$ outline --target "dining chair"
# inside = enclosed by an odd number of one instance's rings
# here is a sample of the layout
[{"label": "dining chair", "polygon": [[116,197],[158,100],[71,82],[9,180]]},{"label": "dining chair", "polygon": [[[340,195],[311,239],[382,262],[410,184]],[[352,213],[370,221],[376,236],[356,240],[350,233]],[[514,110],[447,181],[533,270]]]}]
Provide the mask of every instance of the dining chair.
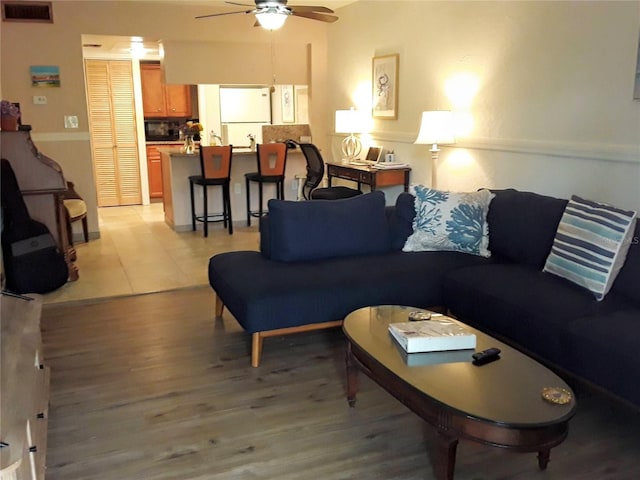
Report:
[{"label": "dining chair", "polygon": [[[245,174],[245,182],[247,213],[247,225],[251,226],[251,217],[261,217],[264,215],[263,200],[263,184],[274,184],[276,191],[276,198],[280,199],[284,199],[284,186],[287,155],[287,145],[284,143],[267,143],[257,145],[257,161],[258,171]],[[251,182],[258,182],[258,190],[259,204],[257,212],[251,210],[251,194],[250,190]]]},{"label": "dining chair", "polygon": [[74,187],[74,183],[70,181],[67,181],[67,190],[62,194],[63,204],[67,212],[69,220],[69,224],[68,228],[70,242],[72,239],[72,235],[71,224],[77,221],[81,221],[82,224],[83,236],[85,243],[89,241],[87,218],[87,207],[85,202],[82,198],[76,191]]},{"label": "dining chair", "polygon": [[[189,176],[192,225],[192,230],[196,231],[196,222],[203,222],[204,237],[208,237],[208,224],[214,222],[222,222],[230,235],[233,233],[232,213],[230,199],[230,177],[233,147],[231,144],[224,146],[200,146],[200,157],[201,175]],[[210,186],[222,186],[222,213],[209,213],[208,196],[208,190]],[[194,196],[194,185],[200,185],[203,190],[203,211],[201,215],[196,214]]]}]

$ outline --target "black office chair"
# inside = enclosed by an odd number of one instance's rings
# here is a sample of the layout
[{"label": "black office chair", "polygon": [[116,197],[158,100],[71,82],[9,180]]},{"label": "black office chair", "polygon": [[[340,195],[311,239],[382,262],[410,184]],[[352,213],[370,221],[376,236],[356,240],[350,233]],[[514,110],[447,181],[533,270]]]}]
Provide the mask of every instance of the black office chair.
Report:
[{"label": "black office chair", "polygon": [[[230,176],[233,146],[228,146],[200,146],[200,153],[201,175],[189,176],[192,225],[192,230],[196,231],[196,221],[203,222],[204,237],[208,237],[208,223],[222,221],[229,234],[233,234],[232,216],[230,200]],[[208,186],[222,186],[222,213],[212,214],[208,212]],[[194,192],[194,185],[200,185],[203,189],[203,215],[197,215],[195,210]]]},{"label": "black office chair", "polygon": [[314,144],[301,143],[298,144],[306,159],[307,165],[307,176],[302,191],[303,197],[308,200],[315,200],[319,199],[332,200],[354,197],[363,193],[361,190],[351,188],[344,186],[336,186],[324,188],[317,188],[324,176],[325,168],[323,159],[318,149]]},{"label": "black office chair", "polygon": [[[251,217],[262,217],[265,212],[263,206],[263,184],[268,183],[275,184],[276,190],[276,198],[280,199],[284,199],[284,188],[287,153],[287,145],[284,143],[267,143],[257,145],[257,161],[258,171],[245,174],[245,180],[247,215],[247,225],[251,226]],[[257,211],[251,210],[250,193],[251,182],[258,183],[259,206]]]}]

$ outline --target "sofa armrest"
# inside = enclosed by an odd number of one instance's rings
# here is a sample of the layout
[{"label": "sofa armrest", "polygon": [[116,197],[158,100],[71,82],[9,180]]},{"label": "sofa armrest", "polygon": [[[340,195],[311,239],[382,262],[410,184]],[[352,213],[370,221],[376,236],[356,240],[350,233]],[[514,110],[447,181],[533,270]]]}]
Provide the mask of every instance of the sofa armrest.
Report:
[{"label": "sofa armrest", "polygon": [[269,213],[260,218],[259,222],[260,240],[260,252],[265,259],[271,259],[271,243],[269,225]]}]

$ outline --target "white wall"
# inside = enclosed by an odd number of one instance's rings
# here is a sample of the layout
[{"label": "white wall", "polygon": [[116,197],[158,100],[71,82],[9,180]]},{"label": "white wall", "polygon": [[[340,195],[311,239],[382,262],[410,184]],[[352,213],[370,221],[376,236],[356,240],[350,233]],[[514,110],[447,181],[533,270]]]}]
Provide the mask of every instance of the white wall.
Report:
[{"label": "white wall", "polygon": [[[326,124],[326,39],[330,25],[299,18],[289,19],[283,28],[275,32],[253,27],[254,19],[247,15],[234,15],[196,20],[194,16],[221,11],[229,11],[229,6],[212,5],[205,2],[97,1],[76,0],[72,1],[53,1],[53,24],[2,22],[0,30],[0,81],[3,99],[22,103],[23,122],[33,126],[33,137],[38,148],[61,165],[66,177],[74,182],[78,191],[87,202],[89,227],[92,233],[98,232],[97,203],[92,163],[83,68],[82,35],[141,36],[148,39],[162,40],[170,45],[197,45],[181,57],[185,64],[187,78],[202,73],[203,65],[212,69],[226,66],[215,60],[229,61],[222,43],[253,45],[262,52],[273,50],[275,73],[286,76],[293,65],[302,64],[305,79],[310,78],[310,121],[314,133],[322,143],[327,139]],[[39,89],[31,86],[29,72],[30,65],[56,65],[60,68],[61,86],[57,88]],[[78,130],[64,130],[63,115],[78,115],[79,126]],[[265,75],[264,68],[254,70],[256,77],[248,76],[247,83],[263,83]],[[33,105],[32,96],[45,94],[48,100],[47,105]],[[245,66],[247,59],[239,58],[234,60]],[[241,194],[231,200],[245,202]],[[287,45],[285,52],[279,49],[279,45]],[[273,77],[272,72],[267,72],[270,81]],[[292,79],[291,83],[306,82]]]},{"label": "white wall", "polygon": [[[640,28],[640,2],[393,2],[361,1],[339,10],[340,20],[330,32],[328,52],[330,102],[328,115],[354,104],[370,110],[372,57],[393,53],[400,54],[399,119],[373,121],[372,140],[396,151],[399,160],[412,163],[412,182],[430,184],[431,162],[428,146],[412,144],[417,135],[422,110],[448,109],[470,115],[474,128],[459,136],[455,147],[442,147],[438,169],[438,188],[470,190],[482,187],[513,187],[567,198],[573,193],[640,211],[640,100],[633,101],[633,86]],[[459,96],[448,95],[453,79],[475,78],[476,91],[465,105]],[[333,137],[332,150],[337,155],[341,137]]]}]

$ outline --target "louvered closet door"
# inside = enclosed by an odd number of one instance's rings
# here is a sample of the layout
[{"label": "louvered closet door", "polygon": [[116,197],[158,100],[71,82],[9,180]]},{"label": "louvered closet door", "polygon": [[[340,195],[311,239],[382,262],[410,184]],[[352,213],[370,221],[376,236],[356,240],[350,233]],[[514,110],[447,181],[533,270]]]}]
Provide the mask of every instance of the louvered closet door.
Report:
[{"label": "louvered closet door", "polygon": [[98,206],[112,206],[138,204],[142,202],[137,144],[136,125],[131,63],[127,61],[86,60],[86,69],[89,112],[91,127],[92,151],[98,201]]}]

